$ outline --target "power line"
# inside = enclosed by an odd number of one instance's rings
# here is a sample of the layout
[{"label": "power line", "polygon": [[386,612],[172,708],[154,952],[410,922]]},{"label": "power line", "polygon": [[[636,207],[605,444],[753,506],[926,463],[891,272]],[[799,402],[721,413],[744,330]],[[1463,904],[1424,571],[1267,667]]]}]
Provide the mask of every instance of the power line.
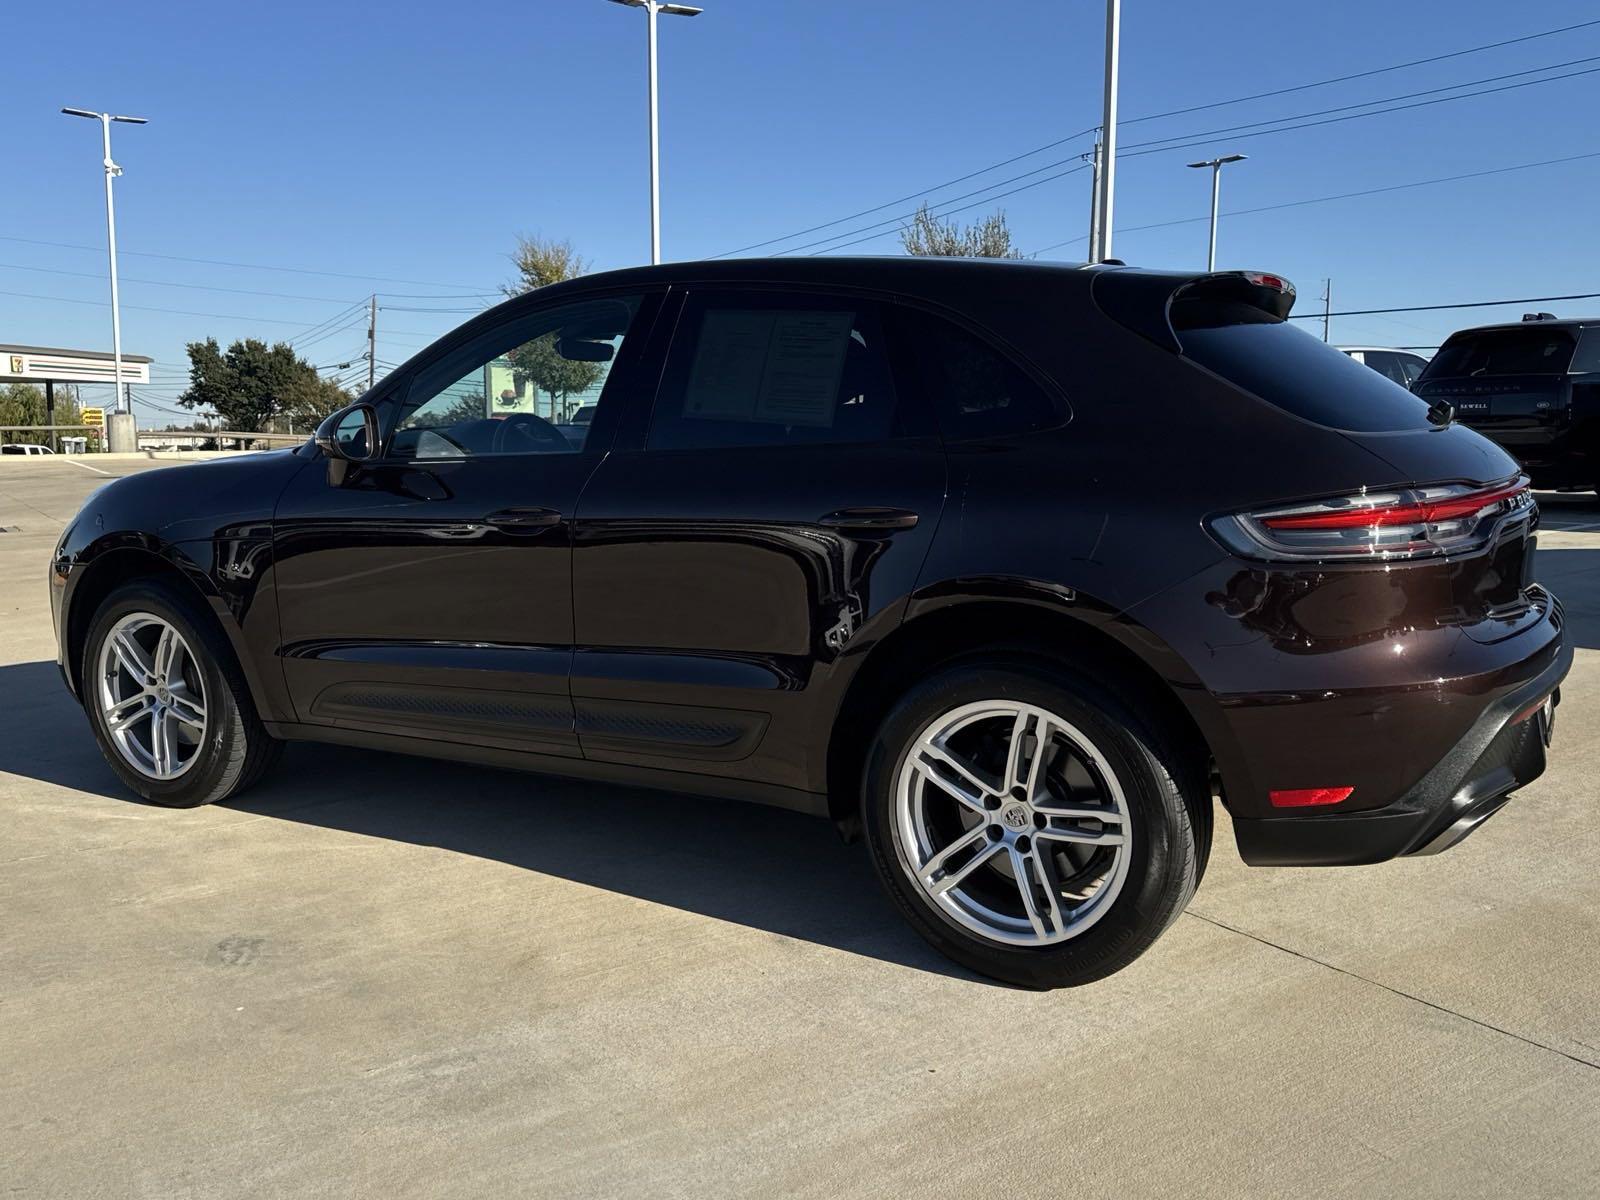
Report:
[{"label": "power line", "polygon": [[[1379,105],[1395,105],[1369,113],[1357,113],[1336,120],[1346,120],[1427,105],[1396,105],[1397,101],[1462,89],[1586,63],[1600,61],[1600,55],[1582,58],[1468,82],[1430,89],[1372,101],[1352,104],[1213,130],[1199,131],[1131,144],[1129,150],[1188,139],[1208,139],[1224,136],[1255,136],[1245,132],[1252,129],[1362,108],[1374,108]],[[1505,88],[1487,88],[1454,96],[1447,96],[1425,103],[1433,104],[1527,86],[1556,81],[1592,73],[1592,69],[1528,81]],[[1287,128],[1301,128],[1336,122],[1332,121],[1318,121]],[[1282,132],[1279,128],[1262,132]],[[1180,147],[1162,147],[1166,149],[1175,149]],[[1119,152],[1118,159],[1126,156]]]},{"label": "power line", "polygon": [[[168,287],[285,299],[307,302],[347,304],[347,300],[343,298],[312,296],[265,291],[224,287],[129,277],[123,276],[120,282]],[[0,268],[6,269],[84,278],[103,279],[105,272],[81,272],[11,263],[0,263]]]},{"label": "power line", "polygon": [[[235,320],[300,326],[301,322],[236,314],[210,313],[122,303],[121,308],[224,320]],[[88,300],[5,290],[0,290],[0,295],[21,298],[103,307],[110,307],[107,301]]]},{"label": "power line", "polygon": [[[1600,25],[1600,19],[1596,19],[1400,63],[1278,89],[1126,119],[1118,122],[1119,127],[1294,93],[1411,68],[1568,33]],[[754,243],[712,256],[722,258],[787,241],[868,215],[980,176],[1067,143],[1094,131],[1099,126],[1092,126],[1068,137],[1052,141],[934,186],[859,212],[785,235]]]},{"label": "power line", "polygon": [[351,315],[341,324],[311,336],[302,336],[289,339],[289,344],[299,351],[303,351],[348,331],[357,328],[365,322],[365,314],[358,312]]},{"label": "power line", "polygon": [[[942,209],[931,214],[936,217],[944,217],[969,210],[1080,172],[1089,169],[1085,163],[994,195],[953,208]],[[814,253],[830,253],[895,233],[895,229],[886,229],[849,241],[841,242]],[[909,219],[914,213],[895,220]]]},{"label": "power line", "polygon": [[[962,211],[976,205],[967,205],[962,208],[944,209],[943,205],[955,203],[1010,184],[1072,161],[1072,159],[1062,159],[1009,178],[990,184],[970,192],[938,202],[941,210],[933,215],[942,216],[952,212]],[[860,228],[832,235],[777,252],[779,254],[793,254],[845,238],[851,237],[882,225],[897,225],[901,222],[912,218],[917,214],[914,212],[889,218],[880,219]],[[978,202],[983,204],[1013,193],[1007,192],[996,196],[992,196]],[[1037,183],[1049,182],[1049,179],[1040,179]],[[1060,174],[1049,178],[1061,178]],[[1072,170],[1085,169],[1081,166]],[[851,245],[857,243],[849,242],[844,245]],[[1062,174],[1073,173],[1069,171]],[[1024,189],[1012,189],[1016,191]]]},{"label": "power line", "polygon": [[[1219,213],[1219,218],[1249,215],[1452,182],[1460,181],[1600,157],[1600,150],[1581,154],[1398,184],[1383,186]],[[1120,234],[1209,221],[1207,216],[1201,215],[1119,228]],[[1081,235],[1040,248],[1027,256],[1033,258],[1053,250],[1087,240],[1087,235]]]},{"label": "power line", "polygon": [[1575,31],[1600,25],[1600,18],[1540,32],[1392,65],[1334,77],[1322,80],[1174,110],[1119,121],[1119,126],[1149,121],[1299,92],[1433,63]]},{"label": "power line", "polygon": [[[141,257],[241,269],[264,270],[375,282],[384,282],[450,288],[473,296],[494,294],[494,289],[481,289],[474,286],[439,282],[335,272],[277,265],[213,259],[119,249],[119,255]],[[9,235],[0,235],[1,241],[104,253],[105,247],[26,238]]]},{"label": "power line", "polygon": [[[716,258],[728,257],[783,241],[787,241],[868,215],[910,201],[1012,164],[1021,160],[1076,140],[1093,132],[1098,127],[1090,126],[1076,133],[944,182],[853,214],[830,221],[787,235],[770,239],[712,256]],[[791,248],[789,252],[800,248]]]},{"label": "power line", "polygon": [[1287,318],[1292,320],[1321,319],[1325,316],[1332,317],[1347,317],[1430,311],[1454,310],[1474,308],[1535,304],[1600,298],[1600,292],[1590,293],[1481,301],[1352,310],[1342,312],[1294,314]]},{"label": "power line", "polygon": [[[1289,124],[1269,129],[1259,129],[1252,133],[1244,133],[1236,136],[1243,138],[1261,136],[1362,118],[1415,108],[1424,107],[1456,100],[1522,88],[1600,72],[1600,67],[1596,67],[1560,75],[1490,88],[1408,104],[1376,109],[1370,112],[1356,113],[1314,121],[1302,121],[1298,124]],[[970,204],[956,208],[941,210],[935,216],[943,216],[962,211],[1000,199],[1086,169],[1084,165],[1054,175],[1048,176]],[[910,218],[914,213],[884,221],[873,222],[871,226],[826,238],[789,249],[779,253],[793,253],[829,242],[837,242],[839,238],[850,237],[852,233],[866,233],[868,229],[881,225],[889,224]],[[1118,158],[1139,156],[1155,153],[1167,152],[1204,144],[1212,135],[1181,135],[1201,138],[1200,140],[1174,145],[1163,145],[1148,149],[1133,149],[1132,153],[1118,153]],[[835,251],[888,235],[892,230],[885,229],[851,241],[840,242],[827,248],[828,252]],[[1028,172],[1009,180],[1005,180],[966,195],[974,195],[1037,172]],[[1152,146],[1154,143],[1138,143],[1134,146]],[[1299,117],[1285,118],[1284,120],[1297,121]],[[1386,103],[1383,101],[1374,101],[1373,104]],[[1038,169],[1044,170],[1056,163]],[[1172,139],[1160,139],[1167,142]],[[1300,114],[1306,116],[1312,114]]]},{"label": "power line", "polygon": [[362,299],[347,305],[344,309],[290,337],[291,344],[311,340],[321,340],[321,336],[324,331],[334,331],[336,327],[343,328],[342,323],[365,307],[366,300]]}]

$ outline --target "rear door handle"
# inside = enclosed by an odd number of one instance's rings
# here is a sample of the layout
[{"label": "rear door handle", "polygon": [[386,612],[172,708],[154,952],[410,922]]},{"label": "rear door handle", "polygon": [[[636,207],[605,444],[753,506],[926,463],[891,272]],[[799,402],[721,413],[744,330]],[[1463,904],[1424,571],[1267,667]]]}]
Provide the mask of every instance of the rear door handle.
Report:
[{"label": "rear door handle", "polygon": [[542,507],[505,508],[484,517],[485,523],[498,528],[520,531],[544,529],[559,525],[563,519],[560,510]]},{"label": "rear door handle", "polygon": [[918,514],[907,509],[875,506],[863,506],[838,509],[820,518],[819,523],[825,527],[855,531],[887,531],[906,530],[915,527],[919,519]]}]

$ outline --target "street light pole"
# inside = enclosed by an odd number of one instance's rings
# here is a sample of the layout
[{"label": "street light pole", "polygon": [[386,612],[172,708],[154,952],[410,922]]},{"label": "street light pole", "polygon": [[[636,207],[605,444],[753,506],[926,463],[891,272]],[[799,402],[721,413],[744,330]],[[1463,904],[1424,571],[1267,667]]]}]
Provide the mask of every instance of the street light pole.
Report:
[{"label": "street light pole", "polygon": [[660,263],[658,89],[657,52],[657,15],[697,16],[702,12],[701,8],[658,0],[612,0],[612,2],[646,10],[647,15],[650,194],[651,264]]},{"label": "street light pole", "polygon": [[101,123],[103,139],[103,159],[108,235],[109,266],[112,316],[115,411],[121,413],[129,411],[123,375],[120,329],[120,315],[113,188],[113,179],[122,174],[122,169],[113,161],[111,149],[110,124],[114,122],[137,124],[147,124],[147,118],[111,114],[64,107],[61,112],[67,115],[96,119]]},{"label": "street light pole", "polygon": [[1212,168],[1212,181],[1207,270],[1212,272],[1215,267],[1221,167],[1225,164],[1246,160],[1247,156],[1242,154],[1234,154],[1210,160],[1186,164],[1191,168]]},{"label": "street light pole", "polygon": [[1098,195],[1099,235],[1096,244],[1091,245],[1090,262],[1098,262],[1112,256],[1113,210],[1117,137],[1117,117],[1120,47],[1120,0],[1107,0],[1104,94]]}]

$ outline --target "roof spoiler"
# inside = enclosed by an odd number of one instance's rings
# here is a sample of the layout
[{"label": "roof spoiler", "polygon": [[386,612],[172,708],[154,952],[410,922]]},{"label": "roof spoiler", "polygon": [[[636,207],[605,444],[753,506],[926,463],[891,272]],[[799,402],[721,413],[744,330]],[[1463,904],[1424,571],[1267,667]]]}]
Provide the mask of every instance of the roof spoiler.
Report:
[{"label": "roof spoiler", "polygon": [[1281,275],[1257,271],[1214,272],[1197,276],[1183,276],[1167,273],[1119,270],[1097,273],[1092,286],[1092,296],[1099,309],[1120,324],[1176,354],[1182,351],[1171,321],[1174,304],[1246,304],[1281,320],[1288,317],[1297,295],[1293,284]]}]

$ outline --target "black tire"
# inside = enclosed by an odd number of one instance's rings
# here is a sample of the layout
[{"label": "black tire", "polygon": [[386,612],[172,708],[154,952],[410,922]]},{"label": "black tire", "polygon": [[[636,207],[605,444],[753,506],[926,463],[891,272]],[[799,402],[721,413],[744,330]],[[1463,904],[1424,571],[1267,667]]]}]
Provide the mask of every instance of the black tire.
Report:
[{"label": "black tire", "polygon": [[[979,973],[1011,984],[1040,989],[1081,985],[1106,977],[1134,961],[1174,922],[1194,894],[1210,848],[1211,802],[1203,758],[1181,750],[1184,740],[1158,722],[1136,714],[1101,687],[1084,678],[1020,658],[999,656],[969,660],[946,668],[910,689],[885,719],[868,754],[862,785],[863,826],[874,868],[896,906],[919,933],[944,955]],[[896,849],[896,779],[916,739],[932,721],[964,705],[989,700],[1018,701],[1043,708],[1067,720],[1089,739],[1114,772],[1127,803],[1133,835],[1126,876],[1117,895],[1097,921],[1078,934],[1053,945],[1019,946],[988,938],[959,923],[928,896]]]},{"label": "black tire", "polygon": [[[232,649],[216,621],[199,599],[181,585],[161,578],[133,580],[111,592],[94,615],[85,643],[82,667],[83,702],[103,757],[130,790],[154,804],[172,807],[193,807],[224,800],[254,783],[276,760],[283,746],[262,727]],[[97,668],[101,644],[120,618],[136,612],[147,612],[171,624],[182,635],[201,674],[207,712],[205,736],[193,764],[175,779],[163,780],[144,775],[126,762],[112,740],[98,697]]]}]

